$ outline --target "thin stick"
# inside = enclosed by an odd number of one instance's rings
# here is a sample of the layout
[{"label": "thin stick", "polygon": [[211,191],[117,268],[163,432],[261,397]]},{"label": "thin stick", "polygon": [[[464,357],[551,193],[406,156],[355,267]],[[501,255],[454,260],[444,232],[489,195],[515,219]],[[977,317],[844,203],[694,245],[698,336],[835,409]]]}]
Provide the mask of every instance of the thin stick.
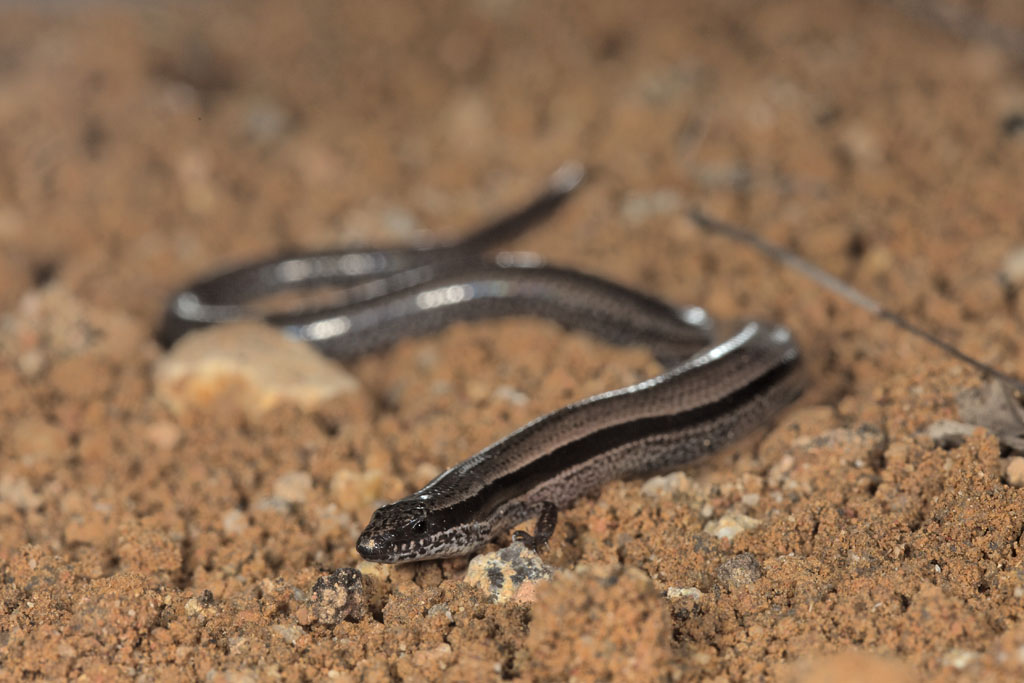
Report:
[{"label": "thin stick", "polygon": [[898,314],[885,308],[881,304],[847,283],[784,248],[765,242],[748,230],[716,220],[705,215],[698,208],[690,211],[689,215],[701,228],[711,233],[724,235],[734,240],[751,245],[777,262],[797,271],[853,304],[883,319],[939,348],[948,354],[997,379],[1012,387],[1019,393],[1024,394],[1024,381],[1002,372],[968,355],[952,345],[910,322]]}]

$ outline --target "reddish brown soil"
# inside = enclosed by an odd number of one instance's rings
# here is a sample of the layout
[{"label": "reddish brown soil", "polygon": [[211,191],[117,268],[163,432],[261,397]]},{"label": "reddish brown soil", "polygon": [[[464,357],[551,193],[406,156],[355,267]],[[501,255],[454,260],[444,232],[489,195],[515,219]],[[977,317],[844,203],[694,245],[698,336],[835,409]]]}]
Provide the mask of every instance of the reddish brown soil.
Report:
[{"label": "reddish brown soil", "polygon": [[[940,4],[950,21],[929,19],[914,2],[538,2],[334,3],[6,4],[0,16],[0,677],[106,679],[565,680],[840,680],[1019,680],[1024,674],[1024,491],[1004,483],[998,441],[980,428],[959,447],[942,448],[921,433],[931,422],[956,417],[955,396],[981,380],[977,373],[734,244],[702,235],[681,211],[694,204],[792,248],[966,350],[1009,372],[1024,366],[1024,302],[1003,262],[1024,236],[1024,74],[1015,52],[1024,18],[1019,2]],[[813,386],[773,432],[707,460],[661,486],[617,482],[566,511],[544,559],[561,571],[527,604],[493,604],[462,580],[467,559],[372,571],[371,607],[359,621],[328,625],[312,618],[307,603],[317,577],[358,563],[353,541],[376,504],[402,495],[538,414],[657,369],[649,357],[528,319],[457,326],[352,365],[365,390],[307,413],[286,406],[253,420],[230,405],[175,415],[155,397],[152,368],[162,351],[150,337],[172,289],[211,269],[284,249],[448,239],[526,197],[566,158],[588,163],[593,178],[554,220],[516,245],[682,303],[701,302],[720,318],[760,317],[790,324],[805,348]],[[729,541],[704,532],[708,520],[742,512],[762,523]],[[368,471],[379,473],[370,488],[351,486]],[[310,474],[312,487],[295,487],[295,472]]]}]

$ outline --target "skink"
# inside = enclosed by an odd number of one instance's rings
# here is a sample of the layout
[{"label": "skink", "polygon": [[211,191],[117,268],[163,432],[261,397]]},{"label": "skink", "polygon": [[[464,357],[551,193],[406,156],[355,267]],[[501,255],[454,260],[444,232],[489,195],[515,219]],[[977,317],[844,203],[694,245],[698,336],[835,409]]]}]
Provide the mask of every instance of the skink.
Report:
[{"label": "skink", "polygon": [[367,560],[396,563],[469,554],[524,520],[539,517],[535,534],[518,536],[538,546],[554,531],[558,510],[613,479],[643,477],[671,470],[719,449],[765,422],[795,399],[803,388],[800,353],[790,331],[779,325],[752,322],[740,323],[720,341],[709,316],[699,307],[676,308],[652,297],[585,273],[545,265],[534,255],[511,254],[483,257],[492,247],[514,237],[558,207],[583,178],[579,165],[567,165],[554,174],[545,191],[525,208],[453,244],[429,249],[365,249],[290,256],[248,265],[192,285],[172,298],[160,336],[168,344],[192,328],[253,315],[244,303],[279,290],[328,284],[339,287],[341,300],[335,306],[268,316],[267,320],[334,357],[345,359],[384,348],[401,338],[436,331],[453,321],[525,314],[550,318],[570,328],[586,330],[615,344],[647,344],[667,369],[662,374],[634,385],[585,399],[539,418],[445,472],[417,492],[376,510],[357,542],[357,550]]}]

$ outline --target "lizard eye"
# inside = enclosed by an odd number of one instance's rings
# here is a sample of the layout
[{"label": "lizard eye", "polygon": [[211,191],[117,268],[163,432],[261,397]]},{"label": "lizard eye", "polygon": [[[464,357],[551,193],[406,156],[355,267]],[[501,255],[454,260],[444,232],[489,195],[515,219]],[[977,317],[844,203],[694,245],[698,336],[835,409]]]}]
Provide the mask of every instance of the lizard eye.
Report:
[{"label": "lizard eye", "polygon": [[411,527],[412,531],[417,534],[421,534],[426,533],[428,527],[427,520],[420,518],[413,523]]}]

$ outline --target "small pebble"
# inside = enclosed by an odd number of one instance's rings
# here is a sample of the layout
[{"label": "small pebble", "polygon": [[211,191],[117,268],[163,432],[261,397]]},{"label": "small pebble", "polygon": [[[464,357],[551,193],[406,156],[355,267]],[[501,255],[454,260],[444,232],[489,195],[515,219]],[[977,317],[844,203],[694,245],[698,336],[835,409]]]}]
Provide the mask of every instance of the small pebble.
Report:
[{"label": "small pebble", "polygon": [[313,489],[313,478],[308,472],[296,471],[279,476],[274,482],[272,489],[274,497],[292,504],[300,504],[305,503]]},{"label": "small pebble", "polygon": [[359,571],[351,568],[341,568],[326,576],[321,576],[314,585],[307,606],[313,618],[321,623],[329,626],[337,624],[344,620],[359,621],[366,612],[366,605],[363,578]]},{"label": "small pebble", "polygon": [[513,405],[522,407],[528,405],[530,400],[529,396],[508,385],[502,385],[496,386],[493,392],[493,398],[507,402]]},{"label": "small pebble", "polygon": [[699,602],[704,595],[704,593],[695,587],[669,587],[666,591],[666,596],[670,599],[691,599],[696,602]]},{"label": "small pebble", "polygon": [[766,481],[769,487],[774,488],[779,488],[788,477],[789,472],[794,468],[796,461],[793,455],[787,453],[780,458],[772,465],[767,474]]},{"label": "small pebble", "polygon": [[271,626],[271,630],[289,644],[294,644],[304,633],[303,629],[297,625],[293,624],[275,624]]},{"label": "small pebble", "polygon": [[446,623],[451,624],[455,623],[454,617],[449,607],[443,603],[439,603],[430,607],[427,612],[427,617],[441,616],[445,621]]},{"label": "small pebble", "polygon": [[679,213],[683,204],[682,197],[673,189],[661,189],[649,194],[630,193],[626,196],[620,208],[620,214],[625,221],[632,225],[638,225],[654,217]]},{"label": "small pebble", "polygon": [[169,451],[174,449],[182,439],[183,435],[182,429],[175,423],[169,420],[159,420],[146,426],[143,431],[143,436],[146,441],[161,451]]},{"label": "small pebble", "polygon": [[526,548],[522,543],[516,542],[498,551],[476,556],[470,563],[464,580],[486,592],[494,602],[505,603],[510,601],[523,602],[532,602],[535,598],[536,585],[551,578],[552,572],[535,552]]},{"label": "small pebble", "polygon": [[737,588],[749,585],[761,578],[762,570],[756,558],[751,553],[743,553],[727,559],[716,571],[716,576],[721,583],[730,588]]},{"label": "small pebble", "polygon": [[281,515],[288,515],[292,511],[291,506],[286,500],[274,496],[260,497],[252,504],[251,509],[255,511],[269,511]]},{"label": "small pebble", "polygon": [[761,524],[760,520],[741,514],[727,514],[718,519],[707,522],[704,527],[704,532],[721,539],[731,539],[743,532],[756,528]]},{"label": "small pebble", "polygon": [[945,654],[942,659],[943,665],[951,667],[959,671],[964,670],[977,660],[980,656],[978,652],[959,648],[954,648]]},{"label": "small pebble", "polygon": [[644,482],[641,488],[641,492],[645,495],[653,497],[670,496],[688,492],[692,485],[692,480],[684,473],[679,471],[670,473],[666,475],[653,477]]},{"label": "small pebble", "polygon": [[880,142],[878,133],[869,125],[862,121],[852,121],[838,131],[839,143],[841,147],[851,159],[860,165],[869,166],[877,164],[885,159],[883,147]]},{"label": "small pebble", "polygon": [[15,507],[24,510],[36,510],[43,506],[44,498],[34,490],[28,480],[23,477],[15,477],[9,474],[4,474],[0,479],[0,500],[9,503]]},{"label": "small pebble", "polygon": [[1009,251],[1004,258],[1000,274],[1007,283],[1016,288],[1024,285],[1024,247],[1019,247]]},{"label": "small pebble", "polygon": [[852,428],[832,429],[812,439],[809,445],[816,448],[827,448],[830,452],[834,452],[844,462],[862,466],[876,458],[883,452],[886,444],[885,436],[878,427],[868,424],[862,424]]},{"label": "small pebble", "polygon": [[1012,456],[1005,459],[1005,480],[1007,484],[1016,487],[1020,487],[1024,486],[1024,457],[1018,456]]},{"label": "small pebble", "polygon": [[28,378],[33,378],[41,374],[46,365],[46,355],[39,349],[29,349],[23,353],[19,354],[16,359],[17,366],[22,375]]},{"label": "small pebble", "polygon": [[200,624],[205,623],[208,619],[216,614],[218,610],[212,593],[208,590],[204,590],[200,595],[189,599],[184,606],[185,615],[190,618],[197,620]]},{"label": "small pebble", "polygon": [[224,512],[221,518],[221,524],[224,534],[229,537],[235,537],[240,535],[246,531],[249,527],[248,519],[246,514],[240,510],[236,509],[231,509]]}]

